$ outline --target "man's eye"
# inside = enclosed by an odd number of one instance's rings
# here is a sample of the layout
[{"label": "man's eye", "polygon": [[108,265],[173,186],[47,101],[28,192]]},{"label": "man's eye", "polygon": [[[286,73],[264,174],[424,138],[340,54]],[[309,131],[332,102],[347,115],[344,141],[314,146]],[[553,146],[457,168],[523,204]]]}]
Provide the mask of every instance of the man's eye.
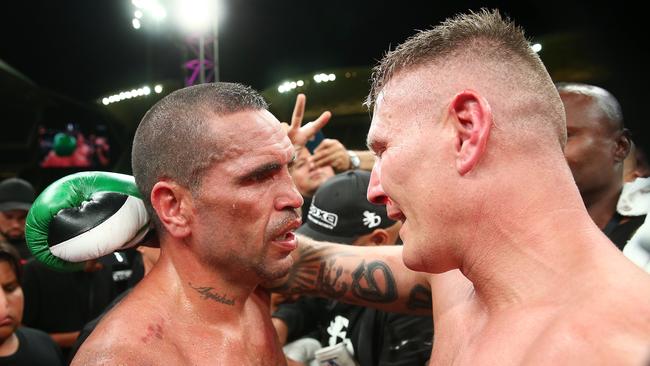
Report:
[{"label": "man's eye", "polygon": [[267,171],[269,172],[258,173],[260,174],[255,174],[251,176],[250,180],[254,182],[262,182],[270,179],[274,177],[275,171]]},{"label": "man's eye", "polygon": [[10,293],[15,291],[19,286],[16,284],[12,284],[3,287],[4,291]]},{"label": "man's eye", "polygon": [[300,168],[304,166],[305,165],[305,161],[303,160],[296,162],[294,165],[295,168]]}]

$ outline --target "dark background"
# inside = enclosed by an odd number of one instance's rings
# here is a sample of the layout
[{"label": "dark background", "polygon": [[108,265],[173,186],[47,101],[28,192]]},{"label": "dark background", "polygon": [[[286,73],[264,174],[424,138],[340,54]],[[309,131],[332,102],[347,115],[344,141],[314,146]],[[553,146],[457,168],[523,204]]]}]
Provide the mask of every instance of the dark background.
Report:
[{"label": "dark background", "polygon": [[[425,29],[454,14],[483,7],[498,8],[526,29],[529,38],[544,45],[540,55],[556,81],[584,81],[605,87],[615,94],[622,104],[626,123],[647,148],[645,112],[648,96],[648,73],[646,68],[647,20],[641,10],[624,2],[595,5],[587,2],[509,1],[486,2],[398,1],[371,1],[223,0],[224,16],[219,26],[220,80],[242,82],[260,90],[277,87],[281,81],[293,75],[307,74],[323,69],[373,65],[389,48],[399,44],[418,29]],[[173,26],[164,25],[157,33],[144,28],[137,31],[132,28],[133,8],[129,0],[70,0],[66,1],[28,1],[3,3],[0,18],[0,58],[49,93],[84,108],[102,110],[98,100],[116,91],[160,80],[177,80],[181,85],[184,75],[181,65],[184,60],[183,37]],[[127,151],[131,132],[126,128],[115,135],[125,143],[121,150]],[[147,106],[117,116],[138,120]],[[2,130],[11,132],[13,119],[2,118]],[[4,93],[12,93],[3,85]]]}]

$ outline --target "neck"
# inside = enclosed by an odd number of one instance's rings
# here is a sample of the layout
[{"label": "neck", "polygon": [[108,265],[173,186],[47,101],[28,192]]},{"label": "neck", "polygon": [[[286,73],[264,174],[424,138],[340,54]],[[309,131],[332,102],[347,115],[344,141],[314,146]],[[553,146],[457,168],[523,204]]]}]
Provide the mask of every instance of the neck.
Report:
[{"label": "neck", "polygon": [[19,341],[14,331],[9,337],[8,337],[2,340],[0,340],[1,341],[0,346],[0,356],[9,356],[13,354],[17,351],[19,345]]},{"label": "neck", "polygon": [[148,276],[172,285],[171,293],[177,294],[180,313],[193,319],[200,318],[203,322],[214,323],[224,323],[230,320],[237,321],[247,303],[257,287],[257,283],[253,274],[248,274],[241,271],[235,273],[228,271],[228,267],[216,264],[212,265],[202,262],[186,243],[161,243],[161,256]]},{"label": "neck", "polygon": [[[482,191],[483,205],[478,217],[488,218],[472,221],[472,228],[457,239],[464,254],[460,261],[460,268],[464,275],[472,281],[479,301],[492,311],[517,306],[545,305],[554,302],[561,304],[576,293],[584,283],[592,283],[599,256],[604,258],[609,255],[604,251],[616,249],[595,225],[585,210],[581,198],[568,169],[561,169],[559,165],[550,170],[538,165],[535,172],[523,165],[520,171],[515,168],[504,179],[495,182],[487,189]],[[520,177],[513,182],[512,176]]]},{"label": "neck", "polygon": [[595,223],[601,230],[604,229],[616,211],[616,206],[622,190],[623,181],[619,180],[597,191],[591,192],[585,192],[581,193],[585,205],[590,216]]}]

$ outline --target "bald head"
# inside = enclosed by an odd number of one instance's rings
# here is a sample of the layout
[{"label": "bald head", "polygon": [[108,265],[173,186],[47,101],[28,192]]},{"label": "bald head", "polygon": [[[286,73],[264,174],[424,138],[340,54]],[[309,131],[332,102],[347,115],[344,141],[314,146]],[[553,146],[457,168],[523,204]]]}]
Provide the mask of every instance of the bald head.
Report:
[{"label": "bald head", "polygon": [[558,83],[557,88],[565,106],[569,137],[569,141],[564,150],[565,157],[570,167],[576,183],[587,206],[594,202],[598,202],[611,192],[617,193],[621,188],[623,180],[623,163],[630,150],[630,141],[623,124],[623,119],[620,105],[614,96],[603,88],[591,85],[578,83]]},{"label": "bald head", "polygon": [[613,131],[621,130],[624,128],[622,111],[619,103],[615,97],[608,91],[600,87],[587,84],[562,82],[556,84],[559,94],[566,96],[573,96],[587,100],[596,113],[598,113],[600,122],[605,125]]}]

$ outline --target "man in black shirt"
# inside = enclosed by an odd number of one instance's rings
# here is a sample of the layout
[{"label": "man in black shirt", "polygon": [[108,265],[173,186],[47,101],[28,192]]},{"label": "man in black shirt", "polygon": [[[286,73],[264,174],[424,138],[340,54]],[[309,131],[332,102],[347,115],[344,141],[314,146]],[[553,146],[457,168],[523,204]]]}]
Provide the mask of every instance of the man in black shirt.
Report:
[{"label": "man in black shirt", "polygon": [[631,145],[628,133],[623,124],[623,117],[620,105],[613,95],[600,87],[576,83],[558,83],[557,87],[566,112],[568,140],[564,152],[585,205],[591,217],[601,230],[622,250],[640,225],[645,221],[645,215],[633,215],[617,209],[617,204],[623,188],[623,162],[629,153]]}]

